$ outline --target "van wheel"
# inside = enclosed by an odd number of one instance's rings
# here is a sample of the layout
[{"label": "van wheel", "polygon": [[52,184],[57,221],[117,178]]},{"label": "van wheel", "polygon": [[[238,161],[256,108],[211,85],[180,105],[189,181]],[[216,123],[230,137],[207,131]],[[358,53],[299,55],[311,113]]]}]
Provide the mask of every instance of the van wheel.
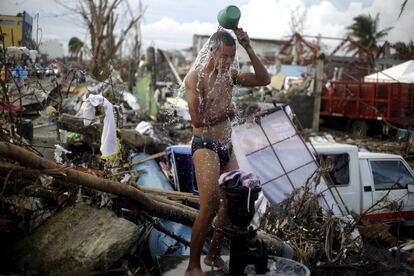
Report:
[{"label": "van wheel", "polygon": [[354,121],[351,126],[350,131],[353,136],[360,137],[367,136],[368,128],[368,126],[366,122],[364,121]]}]

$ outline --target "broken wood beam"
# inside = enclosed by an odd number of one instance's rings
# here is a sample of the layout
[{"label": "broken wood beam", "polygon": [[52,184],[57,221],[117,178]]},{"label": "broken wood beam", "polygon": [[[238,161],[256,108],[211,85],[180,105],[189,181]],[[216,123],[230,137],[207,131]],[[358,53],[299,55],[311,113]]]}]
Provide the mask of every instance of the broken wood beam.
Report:
[{"label": "broken wood beam", "polygon": [[97,124],[86,126],[84,125],[83,120],[84,119],[80,118],[71,115],[65,114],[63,114],[58,118],[57,123],[57,127],[60,129],[66,130],[71,132],[75,132],[84,135],[87,141],[94,142],[100,141],[100,139],[102,131],[102,126],[101,124]]},{"label": "broken wood beam", "polygon": [[135,165],[140,164],[147,161],[162,157],[166,155],[166,152],[164,151],[157,153],[147,157],[137,160],[132,161],[131,164],[131,165]]},{"label": "broken wood beam", "polygon": [[285,245],[283,241],[283,240],[280,239],[270,234],[263,231],[258,231],[257,233],[257,237],[262,240],[263,240],[266,245],[268,250],[273,254],[277,256],[280,256],[288,258],[292,258],[294,254],[293,250],[292,249],[289,245]]},{"label": "broken wood beam", "polygon": [[[158,199],[162,196],[153,197],[149,195],[137,188],[114,181],[102,178],[70,168],[65,167],[47,159],[39,156],[21,147],[5,142],[0,142],[0,156],[7,159],[19,162],[21,165],[29,167],[33,169],[40,170],[46,174],[50,173],[58,179],[62,179],[73,184],[80,185],[96,190],[123,196],[127,197],[136,203],[138,207],[148,214],[160,218],[165,219],[191,226],[196,218],[197,213],[196,209],[189,211],[190,207],[171,201],[171,205],[166,197],[161,203]],[[284,245],[282,241],[266,233],[258,233],[258,237],[263,239],[269,248],[276,253],[283,251]]]},{"label": "broken wood beam", "polygon": [[159,52],[163,57],[169,66],[169,67],[173,74],[176,79],[177,83],[180,85],[182,85],[182,81],[181,78],[178,73],[176,69],[169,56],[165,52],[160,49],[158,49]]},{"label": "broken wood beam", "polygon": [[62,178],[71,183],[84,186],[89,188],[127,197],[132,200],[144,211],[153,216],[174,221],[188,225],[192,225],[197,213],[196,209],[190,213],[187,209],[179,208],[174,204],[169,204],[155,200],[143,192],[128,185],[106,179],[100,178],[90,174],[78,171],[74,169],[65,167],[47,159],[38,156],[33,153],[18,146],[4,142],[0,142],[0,156],[19,162],[22,165],[30,167],[35,169],[59,171],[63,173],[55,177]]},{"label": "broken wood beam", "polygon": [[[187,240],[176,234],[164,226],[159,220],[152,218],[152,217],[145,214],[144,213],[144,217],[152,223],[155,229],[173,238],[184,245],[190,247],[190,241]],[[208,252],[203,247],[202,252],[203,254],[207,254]]]},{"label": "broken wood beam", "polygon": [[[62,114],[57,121],[58,128],[69,131],[78,133],[84,135],[85,141],[88,142],[100,142],[100,138],[102,133],[102,124],[96,124],[88,126],[84,126],[83,119],[75,116],[66,114]],[[139,151],[154,153],[164,151],[168,144],[161,141],[157,141],[150,137],[143,135],[139,133],[133,129],[121,129],[119,133],[119,137],[122,143],[135,149]]]},{"label": "broken wood beam", "polygon": [[[35,169],[14,164],[8,162],[0,161],[0,173],[6,174],[11,173],[9,174],[15,178],[20,176],[26,178],[31,177],[35,179],[38,176],[44,174],[44,175],[57,176],[62,175],[62,171],[57,170]],[[199,196],[190,193],[174,191],[170,191],[161,189],[139,186],[133,186],[133,187],[151,196],[153,195],[160,196],[168,198],[172,200],[185,200],[192,203],[199,203]]]},{"label": "broken wood beam", "polygon": [[139,133],[134,129],[130,130],[125,129],[121,129],[120,133],[119,134],[121,142],[126,145],[134,148],[138,151],[140,151],[150,153],[158,153],[164,151],[167,146],[168,148],[168,144],[161,141],[156,141],[152,138],[147,136],[145,136]]},{"label": "broken wood beam", "polygon": [[148,194],[152,194],[160,196],[162,196],[175,200],[186,200],[192,203],[199,203],[199,196],[195,195],[191,193],[184,192],[172,191],[154,188],[139,186],[137,184],[136,188]]}]

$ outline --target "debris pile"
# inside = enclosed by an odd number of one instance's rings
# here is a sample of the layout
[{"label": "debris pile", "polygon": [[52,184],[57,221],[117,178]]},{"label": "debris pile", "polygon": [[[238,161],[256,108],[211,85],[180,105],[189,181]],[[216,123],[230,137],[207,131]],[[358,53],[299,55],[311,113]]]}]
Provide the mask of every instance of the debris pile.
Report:
[{"label": "debris pile", "polygon": [[[338,217],[324,211],[320,206],[320,196],[310,192],[306,186],[298,189],[279,205],[269,205],[262,217],[261,227],[265,232],[276,236],[287,242],[294,251],[295,259],[304,264],[314,273],[318,275],[331,275],[331,273],[364,273],[390,273],[386,275],[410,275],[413,271],[412,265],[414,252],[411,240],[403,241],[411,236],[409,228],[402,232],[399,226],[391,226],[384,224],[367,222],[359,215],[352,213],[352,217]],[[386,200],[385,196],[382,201]]]},{"label": "debris pile", "polygon": [[[2,63],[2,70],[0,106],[0,177],[2,184],[0,198],[0,241],[4,245],[0,251],[2,272],[27,271],[41,274],[45,272],[59,274],[63,271],[82,273],[101,270],[128,273],[153,269],[153,260],[142,260],[149,252],[141,253],[155,222],[152,216],[172,220],[191,225],[197,211],[182,204],[183,200],[198,203],[198,197],[191,194],[147,188],[136,185],[136,181],[144,172],[133,169],[132,157],[139,152],[144,151],[150,154],[164,152],[167,145],[189,142],[191,135],[189,122],[171,126],[167,120],[155,120],[142,111],[136,96],[129,92],[127,86],[113,67],[107,80],[98,81],[75,65],[54,61],[56,72],[38,71],[43,74],[12,74],[12,65],[20,62],[20,56],[13,56],[9,63]],[[145,122],[152,132],[140,131],[136,126]],[[164,155],[157,155],[147,159],[161,161]]]},{"label": "debris pile", "polygon": [[[46,68],[34,65],[27,75],[14,64],[5,64],[0,81],[1,86],[0,109],[0,202],[0,244],[4,245],[0,250],[1,273],[45,273],[60,274],[68,271],[81,274],[91,272],[137,274],[153,273],[156,265],[147,248],[147,242],[154,229],[174,240],[165,252],[177,252],[177,248],[188,248],[189,241],[163,226],[165,220],[191,226],[198,211],[191,207],[200,203],[196,192],[174,190],[177,172],[166,163],[166,147],[173,145],[190,143],[192,131],[186,101],[180,97],[178,88],[182,81],[168,53],[150,48],[139,67],[137,85],[131,90],[115,68],[108,65],[108,79],[97,81],[84,70],[55,60]],[[358,218],[343,220],[321,210],[318,196],[309,192],[305,184],[280,205],[269,207],[262,221],[260,237],[264,239],[272,252],[283,255],[283,239],[293,248],[297,260],[306,265],[316,274],[348,269],[354,271],[383,271],[373,264],[378,260],[366,247],[376,248],[371,241],[383,241],[386,245],[382,256],[401,255],[409,262],[414,262],[412,239],[400,244],[400,239],[389,233],[395,230],[369,224]],[[264,102],[272,102],[272,92],[265,90],[251,92],[240,89],[237,102],[242,117],[273,106]],[[144,179],[157,180],[141,165],[153,162],[160,175],[171,189],[156,189],[137,184]],[[403,152],[408,145],[392,146],[380,141],[374,144],[371,140],[365,144],[368,149]],[[281,88],[285,77],[276,76],[272,81],[272,89]],[[296,87],[292,84],[286,94],[291,97],[304,89]],[[309,75],[296,85],[311,87]],[[361,145],[365,141],[345,138],[345,142]],[[384,258],[380,260],[384,265],[397,258]],[[138,153],[144,153],[142,158],[136,158]]]},{"label": "debris pile", "polygon": [[361,237],[357,231],[354,231],[355,225],[353,220],[333,216],[333,215],[322,210],[319,205],[319,196],[313,193],[306,186],[295,190],[293,194],[279,205],[269,206],[268,207],[262,221],[262,226],[265,231],[286,240],[294,250],[297,260],[304,264],[314,271],[325,264],[342,266],[345,265],[364,265],[365,263],[361,260],[362,252],[362,242]]}]

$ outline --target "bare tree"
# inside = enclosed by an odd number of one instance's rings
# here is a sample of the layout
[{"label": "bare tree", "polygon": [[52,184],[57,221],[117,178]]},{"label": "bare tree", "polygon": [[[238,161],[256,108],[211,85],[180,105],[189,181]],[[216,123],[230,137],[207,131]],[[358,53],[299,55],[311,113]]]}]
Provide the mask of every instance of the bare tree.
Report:
[{"label": "bare tree", "polygon": [[[90,37],[90,46],[92,58],[90,64],[90,70],[94,77],[101,80],[106,78],[109,73],[109,68],[107,64],[116,57],[117,52],[121,49],[123,43],[127,35],[139,21],[143,15],[142,13],[134,14],[131,10],[129,14],[131,17],[127,25],[116,34],[116,27],[118,22],[119,16],[117,12],[123,2],[127,3],[127,0],[79,0],[78,4],[74,7],[70,7],[63,3],[59,2],[64,7],[78,14],[82,17],[84,23],[88,29]],[[130,9],[128,3],[126,9]]]},{"label": "bare tree", "polygon": [[291,14],[289,24],[290,31],[293,36],[292,45],[292,50],[291,55],[292,53],[293,59],[292,64],[298,64],[299,60],[299,56],[300,54],[303,50],[301,46],[300,41],[297,40],[298,36],[295,35],[296,33],[301,34],[303,33],[305,21],[306,21],[306,17],[307,11],[306,9],[302,11],[301,11],[298,6],[296,9],[291,10]]},{"label": "bare tree", "polygon": [[307,15],[307,11],[306,9],[302,10],[298,7],[296,9],[292,9],[291,12],[289,23],[290,34],[289,35],[296,33],[302,34],[303,33]]},{"label": "bare tree", "polygon": [[[135,84],[136,79],[135,77],[138,67],[140,61],[141,53],[142,36],[141,35],[141,19],[136,22],[138,23],[134,25],[134,31],[133,40],[131,44],[131,50],[130,48],[131,56],[129,66],[128,88],[132,91],[132,89]],[[141,0],[139,0],[139,4],[138,8],[139,14],[143,15],[145,7],[143,8]],[[128,9],[131,13],[131,17],[133,17],[132,12],[132,10],[128,3]]]}]

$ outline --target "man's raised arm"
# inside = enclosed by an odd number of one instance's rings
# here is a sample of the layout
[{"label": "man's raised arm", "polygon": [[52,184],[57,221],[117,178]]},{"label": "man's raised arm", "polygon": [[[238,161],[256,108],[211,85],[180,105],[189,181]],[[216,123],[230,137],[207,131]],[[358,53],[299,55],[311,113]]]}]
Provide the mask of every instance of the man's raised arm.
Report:
[{"label": "man's raised arm", "polygon": [[270,84],[270,78],[266,69],[262,63],[258,58],[250,44],[250,40],[246,32],[242,31],[244,30],[240,28],[234,31],[240,44],[241,44],[246,51],[249,57],[254,69],[254,73],[250,73],[244,72],[240,73],[236,76],[235,83],[244,86],[264,86]]}]

